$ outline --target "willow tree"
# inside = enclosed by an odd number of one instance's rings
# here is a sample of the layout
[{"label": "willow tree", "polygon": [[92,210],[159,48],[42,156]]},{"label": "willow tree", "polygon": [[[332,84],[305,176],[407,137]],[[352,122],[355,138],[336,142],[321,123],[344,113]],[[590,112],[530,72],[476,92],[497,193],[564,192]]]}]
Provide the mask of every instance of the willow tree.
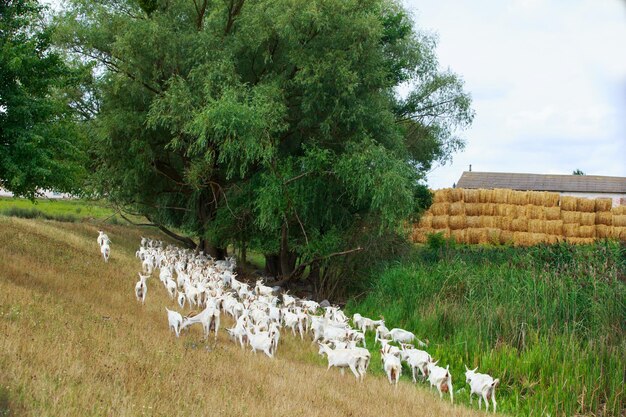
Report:
[{"label": "willow tree", "polygon": [[62,44],[71,51],[97,64],[99,113],[93,122],[93,181],[97,190],[123,209],[144,214],[162,228],[176,227],[216,257],[229,245],[264,252],[269,271],[287,278],[298,278],[306,268],[316,274],[332,260],[367,248],[361,238],[397,230],[430,201],[423,178],[433,163],[445,161],[464,144],[454,133],[471,122],[470,99],[457,75],[438,69],[433,39],[415,30],[405,10],[394,0],[246,0],[92,1],[74,0],[59,19]]}]

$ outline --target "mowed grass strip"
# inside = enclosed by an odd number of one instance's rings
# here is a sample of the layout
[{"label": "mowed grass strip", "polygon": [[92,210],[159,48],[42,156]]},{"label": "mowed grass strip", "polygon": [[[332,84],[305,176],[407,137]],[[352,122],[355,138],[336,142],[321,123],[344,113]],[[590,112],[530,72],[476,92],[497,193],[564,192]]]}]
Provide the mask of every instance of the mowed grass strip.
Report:
[{"label": "mowed grass strip", "polygon": [[96,243],[97,226],[0,217],[0,411],[0,415],[55,416],[224,416],[378,416],[385,415],[464,416],[482,415],[475,411],[440,400],[434,392],[405,383],[394,389],[382,378],[369,375],[363,384],[358,384],[348,371],[344,377],[337,370],[325,371],[325,361],[318,357],[316,347],[284,333],[275,360],[241,349],[228,340],[222,329],[216,346],[202,342],[200,329],[193,329],[178,339],[168,332],[165,306],[174,306],[156,277],[150,278],[146,304],[143,308],[135,301],[133,291],[139,265],[133,254],[145,230],[111,225],[105,228],[113,243],[111,259],[107,265],[102,260]]}]

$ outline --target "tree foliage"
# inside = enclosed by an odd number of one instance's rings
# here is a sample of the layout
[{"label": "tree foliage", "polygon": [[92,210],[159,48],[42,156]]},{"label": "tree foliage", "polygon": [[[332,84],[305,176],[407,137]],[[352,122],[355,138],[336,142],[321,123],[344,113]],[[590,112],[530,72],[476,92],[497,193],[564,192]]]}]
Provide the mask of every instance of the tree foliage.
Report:
[{"label": "tree foliage", "polygon": [[0,186],[22,196],[34,197],[42,188],[66,192],[74,192],[78,190],[84,170],[83,165],[82,138],[64,90],[72,84],[77,74],[69,70],[62,57],[51,48],[51,29],[44,25],[42,7],[34,0],[12,0],[0,2]]},{"label": "tree foliage", "polygon": [[94,189],[126,209],[147,215],[153,222],[178,228],[199,239],[203,248],[219,256],[228,245],[265,252],[270,272],[295,278],[307,267],[315,274],[344,252],[355,253],[363,247],[360,237],[367,233],[377,236],[399,232],[405,222],[431,202],[423,180],[434,162],[445,162],[464,142],[454,134],[473,120],[470,99],[457,75],[438,69],[433,38],[416,31],[407,13],[393,0],[190,0],[149,1],[121,0],[102,2],[74,0],[59,21],[64,46],[100,67],[98,117],[93,121]]}]

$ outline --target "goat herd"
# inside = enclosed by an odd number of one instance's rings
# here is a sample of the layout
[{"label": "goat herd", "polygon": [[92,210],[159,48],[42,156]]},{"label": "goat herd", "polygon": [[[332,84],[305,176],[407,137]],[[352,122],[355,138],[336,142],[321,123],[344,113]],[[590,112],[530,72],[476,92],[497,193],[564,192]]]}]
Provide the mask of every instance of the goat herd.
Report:
[{"label": "goat herd", "polygon": [[[231,316],[235,322],[234,327],[226,329],[230,339],[244,347],[248,344],[253,352],[261,351],[273,359],[278,347],[282,328],[291,330],[294,337],[297,332],[302,340],[308,333],[319,347],[319,354],[327,356],[328,368],[337,367],[342,371],[348,367],[358,380],[363,380],[371,359],[370,351],[366,348],[365,335],[367,331],[375,331],[375,344],[380,343],[382,366],[390,383],[397,386],[402,370],[402,361],[411,369],[413,382],[417,383],[417,378],[424,379],[437,389],[441,397],[447,392],[453,402],[452,376],[448,367],[442,368],[426,351],[414,348],[413,342],[423,349],[427,345],[410,332],[399,328],[387,329],[383,318],[374,321],[357,313],[352,316],[353,329],[349,323],[349,319],[339,307],[329,306],[323,308],[315,301],[302,299],[283,293],[277,297],[278,287],[271,288],[258,279],[254,287],[236,279],[234,256],[223,260],[214,260],[209,256],[170,245],[164,247],[163,242],[142,238],[140,247],[136,254],[143,264],[135,289],[137,301],[145,303],[147,292],[147,281],[155,270],[159,268],[159,279],[172,299],[176,300],[181,309],[187,304],[193,310],[184,316],[165,307],[170,328],[178,338],[182,330],[197,323],[202,325],[206,339],[212,330],[216,342],[222,313]],[[474,393],[478,396],[480,409],[483,399],[488,411],[490,399],[496,412],[495,388],[500,380],[466,368],[466,381],[470,388],[470,404]],[[101,230],[97,240],[106,263],[110,253],[110,239]]]}]

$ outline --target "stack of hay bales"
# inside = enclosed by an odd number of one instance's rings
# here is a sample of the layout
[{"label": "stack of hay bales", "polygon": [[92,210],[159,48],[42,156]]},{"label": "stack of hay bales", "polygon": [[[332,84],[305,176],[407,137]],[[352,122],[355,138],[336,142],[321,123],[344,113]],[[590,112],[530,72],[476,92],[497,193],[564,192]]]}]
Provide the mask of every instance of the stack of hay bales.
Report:
[{"label": "stack of hay bales", "polygon": [[444,189],[435,192],[434,203],[414,228],[413,238],[414,242],[425,242],[428,235],[432,233],[442,233],[447,237],[453,237],[458,243],[479,244],[493,244],[512,243],[525,246],[543,243],[556,243],[562,241],[573,243],[590,243],[599,238],[613,238],[626,240],[626,207],[611,208],[612,203],[611,199],[591,199],[563,196],[550,192],[527,192],[504,189]]}]

